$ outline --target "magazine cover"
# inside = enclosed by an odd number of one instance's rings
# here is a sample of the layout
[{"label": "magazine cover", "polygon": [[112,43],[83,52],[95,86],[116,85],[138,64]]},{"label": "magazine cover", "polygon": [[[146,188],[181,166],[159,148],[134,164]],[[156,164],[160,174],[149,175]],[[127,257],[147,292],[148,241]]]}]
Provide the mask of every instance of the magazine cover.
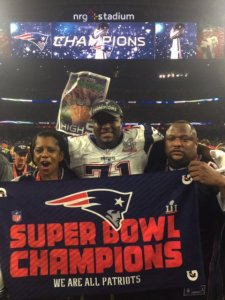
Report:
[{"label": "magazine cover", "polygon": [[96,102],[106,98],[107,93],[110,81],[110,78],[97,74],[86,71],[75,73],[70,73],[69,79],[63,92],[60,105],[57,121],[56,129],[71,135],[77,135],[82,134],[86,132],[92,132],[92,123],[90,119],[90,114],[89,114],[92,104]]}]

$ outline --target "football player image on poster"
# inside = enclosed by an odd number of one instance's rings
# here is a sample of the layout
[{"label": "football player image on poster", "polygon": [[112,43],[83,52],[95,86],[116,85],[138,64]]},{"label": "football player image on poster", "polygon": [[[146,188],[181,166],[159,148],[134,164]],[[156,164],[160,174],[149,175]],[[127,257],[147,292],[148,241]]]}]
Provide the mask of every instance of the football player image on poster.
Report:
[{"label": "football player image on poster", "polygon": [[106,98],[107,93],[110,81],[110,78],[89,72],[80,72],[76,73],[71,73],[67,84],[63,92],[61,100],[57,123],[57,129],[66,133],[76,135],[81,134],[92,131],[90,117],[90,109],[93,103],[101,100]]},{"label": "football player image on poster", "polygon": [[197,23],[186,23],[162,22],[160,23],[155,23],[155,59],[186,59],[195,58],[196,56],[197,29]]},{"label": "football player image on poster", "polygon": [[201,59],[215,59],[224,58],[225,31],[223,27],[203,26],[205,27],[200,28],[200,30],[198,38],[197,57]]}]

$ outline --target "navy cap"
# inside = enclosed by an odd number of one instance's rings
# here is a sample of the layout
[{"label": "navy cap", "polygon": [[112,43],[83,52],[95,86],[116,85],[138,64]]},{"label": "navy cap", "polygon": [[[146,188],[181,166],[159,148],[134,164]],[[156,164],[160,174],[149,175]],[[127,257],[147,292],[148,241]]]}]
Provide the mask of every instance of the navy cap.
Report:
[{"label": "navy cap", "polygon": [[20,143],[16,143],[14,146],[14,152],[18,154],[25,154],[29,152],[28,146],[24,144]]},{"label": "navy cap", "polygon": [[93,105],[90,112],[91,113],[91,117],[94,118],[97,114],[101,113],[105,113],[114,116],[114,117],[123,116],[123,112],[121,108],[116,102],[112,100],[109,100],[105,99],[107,100],[97,102],[93,104]]}]

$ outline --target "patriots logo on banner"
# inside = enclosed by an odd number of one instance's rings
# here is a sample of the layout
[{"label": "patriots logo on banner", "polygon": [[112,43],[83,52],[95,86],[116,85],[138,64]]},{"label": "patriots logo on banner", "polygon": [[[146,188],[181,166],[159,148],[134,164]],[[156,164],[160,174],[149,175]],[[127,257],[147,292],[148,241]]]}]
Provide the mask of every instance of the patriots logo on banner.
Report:
[{"label": "patriots logo on banner", "polygon": [[27,41],[32,43],[36,45],[40,50],[40,51],[44,51],[43,50],[47,42],[49,36],[48,35],[37,32],[32,32],[30,33],[26,33],[12,37],[15,39],[17,39]]},{"label": "patriots logo on banner", "polygon": [[100,217],[109,223],[116,231],[120,230],[122,223],[124,219],[124,215],[128,210],[128,209],[133,192],[129,192],[125,193],[115,190],[105,189],[94,189],[92,190],[88,190],[68,195],[52,200],[44,202],[46,205],[50,205],[55,206],[62,205],[68,208],[80,208],[83,210],[88,211]]}]

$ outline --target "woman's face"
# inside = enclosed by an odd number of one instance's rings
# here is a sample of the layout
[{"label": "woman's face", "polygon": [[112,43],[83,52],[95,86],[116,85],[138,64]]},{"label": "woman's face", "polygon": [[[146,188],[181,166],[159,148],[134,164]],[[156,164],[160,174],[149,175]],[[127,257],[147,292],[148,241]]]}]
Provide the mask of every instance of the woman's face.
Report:
[{"label": "woman's face", "polygon": [[63,160],[64,156],[64,154],[60,149],[58,142],[55,138],[50,136],[49,137],[39,136],[41,137],[37,137],[34,149],[33,158],[34,161],[38,169],[40,176],[42,180],[55,180],[59,179],[60,171],[59,167],[59,163]]}]

